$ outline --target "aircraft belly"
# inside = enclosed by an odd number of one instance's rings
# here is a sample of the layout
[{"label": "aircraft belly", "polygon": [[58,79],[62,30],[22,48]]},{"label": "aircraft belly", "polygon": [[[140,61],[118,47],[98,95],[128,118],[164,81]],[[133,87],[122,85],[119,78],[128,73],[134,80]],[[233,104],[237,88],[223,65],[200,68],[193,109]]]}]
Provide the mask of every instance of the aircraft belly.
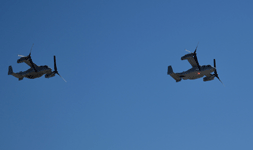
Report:
[{"label": "aircraft belly", "polygon": [[185,75],[183,78],[184,80],[191,79],[191,80],[194,79],[200,78],[204,76],[205,75],[201,73],[201,74],[196,73],[198,72],[195,72],[186,74]]},{"label": "aircraft belly", "polygon": [[32,79],[41,77],[44,73],[37,72],[39,73],[35,72],[31,72],[33,73],[29,73],[24,76],[27,78]]}]

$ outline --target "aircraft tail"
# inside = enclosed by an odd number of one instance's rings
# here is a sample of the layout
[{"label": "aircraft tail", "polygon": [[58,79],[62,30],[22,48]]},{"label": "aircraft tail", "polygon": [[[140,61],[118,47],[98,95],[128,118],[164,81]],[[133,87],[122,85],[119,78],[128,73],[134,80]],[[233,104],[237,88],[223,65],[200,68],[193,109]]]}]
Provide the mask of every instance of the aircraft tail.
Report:
[{"label": "aircraft tail", "polygon": [[12,67],[13,66],[9,66],[8,75],[12,75],[20,80],[24,79],[23,78],[23,76],[18,73],[14,73]]},{"label": "aircraft tail", "polygon": [[179,75],[173,72],[173,70],[171,66],[168,66],[168,69],[167,74],[169,75],[176,80],[176,82],[182,81],[181,80],[181,79]]},{"label": "aircraft tail", "polygon": [[13,71],[12,66],[9,66],[8,75],[12,75],[13,73]]}]

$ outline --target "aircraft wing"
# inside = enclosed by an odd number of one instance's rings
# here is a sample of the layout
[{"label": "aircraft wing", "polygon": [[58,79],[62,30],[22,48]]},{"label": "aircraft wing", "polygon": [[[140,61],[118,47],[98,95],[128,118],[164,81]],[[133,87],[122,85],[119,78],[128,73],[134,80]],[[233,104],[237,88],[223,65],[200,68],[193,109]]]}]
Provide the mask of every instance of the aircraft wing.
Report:
[{"label": "aircraft wing", "polygon": [[196,60],[194,58],[194,54],[192,53],[190,54],[186,54],[185,56],[181,57],[181,60],[183,60],[187,59],[189,63],[190,63],[192,67],[198,67],[198,62],[196,62]]},{"label": "aircraft wing", "polygon": [[32,57],[26,56],[27,57],[20,55],[19,55],[21,58],[17,60],[17,63],[23,63],[24,62],[32,68],[34,68],[34,69],[36,73],[36,69],[38,66],[34,63],[33,62],[31,58]]},{"label": "aircraft wing", "polygon": [[[32,69],[34,64],[34,67],[37,68],[38,66],[35,63],[32,62],[32,60],[31,61],[29,59],[24,61],[27,65],[29,65]],[[32,64],[33,64],[33,65]]]}]

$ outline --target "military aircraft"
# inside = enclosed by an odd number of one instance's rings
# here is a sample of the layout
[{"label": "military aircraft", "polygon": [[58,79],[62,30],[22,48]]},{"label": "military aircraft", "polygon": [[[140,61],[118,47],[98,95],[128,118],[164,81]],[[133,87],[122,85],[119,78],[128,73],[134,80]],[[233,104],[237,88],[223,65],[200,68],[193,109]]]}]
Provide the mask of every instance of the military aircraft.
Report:
[{"label": "military aircraft", "polygon": [[23,72],[14,73],[12,67],[13,66],[9,66],[8,75],[12,75],[20,80],[23,80],[24,77],[31,79],[39,78],[40,77],[45,74],[45,78],[47,78],[54,77],[56,73],[57,74],[66,82],[66,81],[59,73],[57,69],[56,62],[56,58],[54,55],[54,71],[46,65],[42,66],[37,66],[32,60],[31,55],[32,47],[28,56],[18,55],[18,56],[22,57],[16,61],[18,62],[16,63],[23,63],[23,62],[30,66],[31,68]]},{"label": "military aircraft", "polygon": [[[204,65],[200,66],[198,61],[196,53],[198,45],[193,53],[187,50],[185,50],[191,53],[189,54],[187,54],[182,57],[181,56],[181,60],[183,60],[187,59],[188,61],[192,66],[192,68],[186,71],[179,73],[174,73],[172,67],[170,66],[168,66],[168,69],[167,74],[169,75],[176,80],[176,82],[182,81],[180,80],[182,79],[186,80],[188,79],[192,80],[195,79],[200,78],[204,76],[203,81],[210,81],[214,79],[214,77],[218,78],[220,82],[224,85],[220,79],[217,73],[216,64],[215,58],[214,61],[214,67],[213,67],[210,65]],[[214,72],[214,74],[210,74],[213,72]]]}]

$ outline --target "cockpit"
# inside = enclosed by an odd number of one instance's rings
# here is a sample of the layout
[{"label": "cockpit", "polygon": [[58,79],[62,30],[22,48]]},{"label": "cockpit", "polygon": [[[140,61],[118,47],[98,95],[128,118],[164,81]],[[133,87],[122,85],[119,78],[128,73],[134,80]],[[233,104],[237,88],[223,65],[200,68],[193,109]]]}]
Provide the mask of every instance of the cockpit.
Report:
[{"label": "cockpit", "polygon": [[208,68],[212,68],[211,65],[204,65],[201,67]]},{"label": "cockpit", "polygon": [[45,65],[43,67],[45,70],[52,69],[46,65]]}]

